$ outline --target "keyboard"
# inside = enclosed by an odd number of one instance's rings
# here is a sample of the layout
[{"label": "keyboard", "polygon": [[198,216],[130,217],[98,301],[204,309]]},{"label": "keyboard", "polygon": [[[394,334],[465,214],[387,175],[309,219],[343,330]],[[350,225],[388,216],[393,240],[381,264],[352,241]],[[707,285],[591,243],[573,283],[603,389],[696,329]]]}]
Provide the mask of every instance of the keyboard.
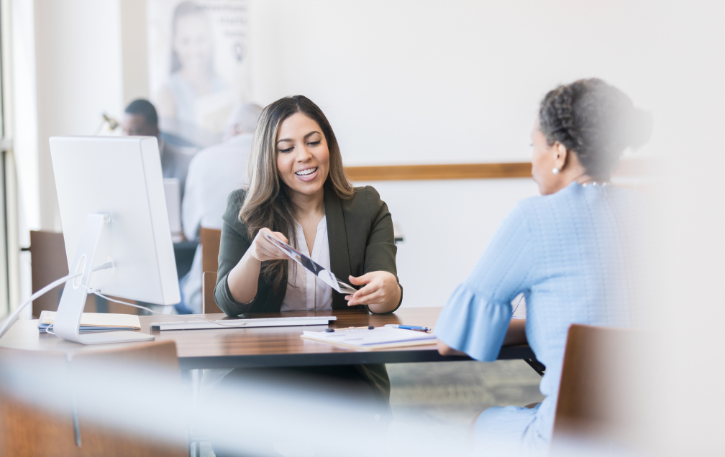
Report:
[{"label": "keyboard", "polygon": [[209,321],[195,319],[160,322],[155,322],[150,325],[152,329],[161,331],[170,330],[222,329],[227,328],[237,329],[242,328],[297,326],[328,325],[330,321],[334,321],[338,318],[335,316],[304,316],[300,317],[259,318],[249,319],[229,319]]}]

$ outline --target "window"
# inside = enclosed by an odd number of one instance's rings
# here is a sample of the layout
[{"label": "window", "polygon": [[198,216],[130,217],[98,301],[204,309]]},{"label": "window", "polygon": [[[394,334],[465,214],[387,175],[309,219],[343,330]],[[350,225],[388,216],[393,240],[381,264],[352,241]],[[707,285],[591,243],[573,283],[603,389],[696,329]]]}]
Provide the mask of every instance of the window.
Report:
[{"label": "window", "polygon": [[17,240],[17,220],[15,216],[17,208],[17,195],[15,181],[15,169],[12,150],[11,131],[7,110],[9,99],[7,74],[9,74],[9,2],[5,0],[0,0],[0,318],[4,317],[11,309],[12,304],[16,304],[19,291],[19,282],[17,276],[18,268],[13,268],[13,265],[18,265],[19,251]]}]

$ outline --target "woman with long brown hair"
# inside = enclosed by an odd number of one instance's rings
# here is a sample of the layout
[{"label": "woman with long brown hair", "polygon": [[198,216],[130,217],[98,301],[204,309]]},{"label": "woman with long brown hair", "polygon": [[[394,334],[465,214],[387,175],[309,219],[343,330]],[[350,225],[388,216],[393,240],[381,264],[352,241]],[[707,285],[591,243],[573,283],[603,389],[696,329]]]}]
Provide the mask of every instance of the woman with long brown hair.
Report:
[{"label": "woman with long brown hair", "polygon": [[[218,278],[215,294],[216,302],[231,317],[247,312],[276,312],[290,310],[344,309],[353,306],[366,305],[372,313],[394,312],[401,302],[402,290],[397,282],[392,218],[386,206],[373,187],[353,188],[344,173],[340,150],[330,124],[320,109],[303,95],[280,99],[265,108],[258,123],[248,165],[249,189],[234,191],[229,197],[221,237]],[[349,280],[353,285],[364,286],[353,295],[333,294],[332,289],[301,268],[296,268],[290,259],[265,236],[269,234],[292,245],[340,278]]]},{"label": "woman with long brown hair", "polygon": [[[249,187],[230,194],[223,222],[215,300],[228,316],[237,316],[243,313],[362,308],[374,313],[395,312],[402,300],[402,290],[397,279],[393,225],[387,206],[372,186],[354,188],[345,176],[340,150],[330,123],[319,108],[304,95],[281,98],[265,108],[258,121],[248,165]],[[289,379],[314,378],[315,382],[334,383],[358,399],[367,395],[382,408],[380,414],[388,416],[389,381],[384,364],[359,366],[313,367],[307,369],[283,370],[281,374]],[[269,235],[286,242],[340,278],[361,288],[351,296],[337,293],[311,273],[289,259],[285,253],[268,239]],[[250,370],[240,369],[231,375],[239,384],[274,376],[279,380],[279,370]],[[295,381],[290,389],[299,388],[300,383]]]}]

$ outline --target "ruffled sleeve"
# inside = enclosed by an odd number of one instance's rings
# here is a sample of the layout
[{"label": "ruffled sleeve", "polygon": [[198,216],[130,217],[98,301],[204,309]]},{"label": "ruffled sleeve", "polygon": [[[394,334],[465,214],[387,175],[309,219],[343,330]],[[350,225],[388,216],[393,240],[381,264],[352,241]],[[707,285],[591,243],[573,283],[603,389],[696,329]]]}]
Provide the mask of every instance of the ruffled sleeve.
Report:
[{"label": "ruffled sleeve", "polygon": [[476,360],[485,361],[496,360],[508,328],[512,312],[511,301],[519,294],[531,288],[533,267],[536,261],[534,251],[534,242],[530,233],[527,215],[527,205],[523,201],[512,211],[499,228],[471,274],[452,294],[443,310],[435,327],[435,332],[438,338],[451,348],[464,352]]},{"label": "ruffled sleeve", "polygon": [[511,316],[512,310],[510,303],[500,303],[487,301],[468,288],[465,283],[457,287],[440,316],[435,328],[435,333],[438,338],[451,348],[464,352],[474,359],[481,361],[493,361],[497,358],[505,336]]}]

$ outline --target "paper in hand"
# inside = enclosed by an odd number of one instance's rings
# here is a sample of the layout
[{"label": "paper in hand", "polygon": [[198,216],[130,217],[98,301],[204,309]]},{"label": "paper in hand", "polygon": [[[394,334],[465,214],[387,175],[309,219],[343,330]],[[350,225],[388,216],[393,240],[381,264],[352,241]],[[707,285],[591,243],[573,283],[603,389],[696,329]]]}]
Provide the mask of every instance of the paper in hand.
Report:
[{"label": "paper in hand", "polygon": [[321,280],[339,293],[346,295],[353,294],[358,291],[350,285],[338,279],[329,271],[286,243],[266,233],[266,236],[271,242],[282,250],[289,257],[317,276]]}]

